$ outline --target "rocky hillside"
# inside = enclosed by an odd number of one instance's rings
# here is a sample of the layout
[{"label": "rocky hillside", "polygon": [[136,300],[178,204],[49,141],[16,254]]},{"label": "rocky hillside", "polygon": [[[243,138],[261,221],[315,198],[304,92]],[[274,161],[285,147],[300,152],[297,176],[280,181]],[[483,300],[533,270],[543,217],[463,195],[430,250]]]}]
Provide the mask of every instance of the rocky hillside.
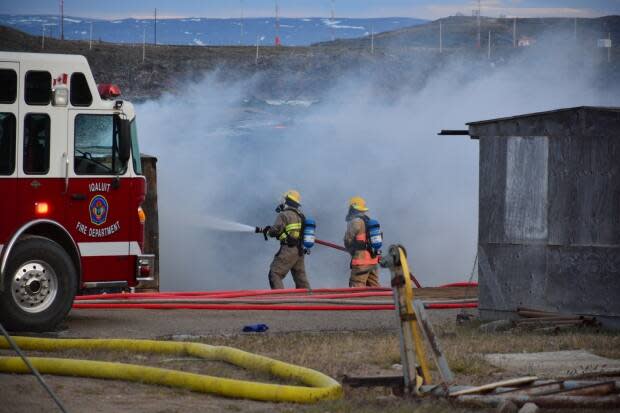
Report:
[{"label": "rocky hillside", "polygon": [[[488,33],[491,32],[493,47],[513,47],[513,31],[515,28],[517,41],[521,39],[528,39],[535,42],[546,34],[555,33],[575,40],[583,46],[595,47],[598,39],[610,36],[616,44],[620,43],[620,16],[607,16],[599,18],[519,18],[515,20],[511,18],[481,18],[481,47],[486,47],[488,43]],[[388,45],[397,46],[439,48],[439,27],[441,22],[443,38],[443,47],[448,49],[453,48],[473,47],[477,45],[478,24],[476,17],[462,16],[452,16],[424,24],[408,27],[374,35],[374,44],[379,47]],[[370,41],[369,36],[365,38],[339,40],[338,43],[352,47],[366,48]]]},{"label": "rocky hillside", "polygon": [[[314,99],[345,75],[359,76],[377,85],[377,92],[388,95],[393,91],[417,87],[424,82],[426,77],[451,61],[466,62],[474,71],[490,71],[497,65],[507,64],[513,57],[537,55],[544,56],[559,48],[558,38],[568,52],[574,66],[595,65],[601,88],[610,83],[620,84],[620,48],[611,48],[611,62],[607,62],[607,49],[596,48],[596,40],[606,33],[610,34],[614,45],[620,44],[620,15],[595,19],[577,19],[577,43],[573,38],[574,19],[517,19],[518,37],[529,37],[534,39],[529,47],[512,47],[512,19],[482,19],[482,33],[493,29],[492,56],[488,59],[486,37],[482,38],[481,48],[474,47],[477,34],[476,19],[469,17],[453,17],[441,20],[444,37],[444,51],[440,54],[437,45],[439,21],[376,35],[372,54],[369,39],[338,40],[305,47],[261,47],[256,59],[256,48],[251,46],[146,46],[144,62],[142,44],[122,44],[95,42],[90,50],[88,41],[45,39],[45,50],[41,46],[41,38],[0,25],[0,50],[12,51],[82,54],[88,59],[97,82],[102,83],[109,82],[118,84],[126,97],[135,100],[154,98],[166,92],[174,92],[190,80],[201,78],[205,73],[215,71],[224,79],[257,79],[253,92],[259,99]],[[547,34],[557,35],[554,41],[544,40]],[[527,48],[537,53],[524,54]]]}]

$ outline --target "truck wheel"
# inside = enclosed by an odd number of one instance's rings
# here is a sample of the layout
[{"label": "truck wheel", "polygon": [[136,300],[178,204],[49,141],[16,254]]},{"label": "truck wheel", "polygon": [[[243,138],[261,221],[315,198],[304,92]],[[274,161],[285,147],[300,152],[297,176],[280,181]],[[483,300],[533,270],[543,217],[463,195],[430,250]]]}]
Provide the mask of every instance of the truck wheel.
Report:
[{"label": "truck wheel", "polygon": [[34,236],[25,239],[16,244],[7,264],[4,276],[4,290],[0,294],[0,320],[7,329],[15,331],[45,331],[53,329],[66,316],[70,309],[77,289],[77,277],[75,268],[68,254],[59,244],[46,238]]}]

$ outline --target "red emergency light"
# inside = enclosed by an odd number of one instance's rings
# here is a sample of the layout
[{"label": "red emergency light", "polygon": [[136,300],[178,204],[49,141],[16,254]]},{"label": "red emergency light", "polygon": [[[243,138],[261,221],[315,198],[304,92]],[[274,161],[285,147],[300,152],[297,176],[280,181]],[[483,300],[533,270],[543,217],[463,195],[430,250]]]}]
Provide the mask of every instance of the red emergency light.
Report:
[{"label": "red emergency light", "polygon": [[48,214],[49,212],[49,204],[46,202],[37,202],[33,205],[35,205],[35,214],[38,216],[44,216]]},{"label": "red emergency light", "polygon": [[111,84],[99,84],[97,87],[99,93],[101,98],[106,99],[113,99],[121,95],[121,91],[119,87],[117,85]]}]

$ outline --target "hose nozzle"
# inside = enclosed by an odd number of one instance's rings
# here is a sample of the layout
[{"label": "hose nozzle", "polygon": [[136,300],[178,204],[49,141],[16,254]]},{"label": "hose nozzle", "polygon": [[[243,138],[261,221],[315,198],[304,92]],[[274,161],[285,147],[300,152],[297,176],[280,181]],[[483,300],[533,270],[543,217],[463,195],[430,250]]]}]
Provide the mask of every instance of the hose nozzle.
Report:
[{"label": "hose nozzle", "polygon": [[263,231],[263,229],[262,228],[257,226],[256,228],[255,226],[255,233],[262,233]]}]

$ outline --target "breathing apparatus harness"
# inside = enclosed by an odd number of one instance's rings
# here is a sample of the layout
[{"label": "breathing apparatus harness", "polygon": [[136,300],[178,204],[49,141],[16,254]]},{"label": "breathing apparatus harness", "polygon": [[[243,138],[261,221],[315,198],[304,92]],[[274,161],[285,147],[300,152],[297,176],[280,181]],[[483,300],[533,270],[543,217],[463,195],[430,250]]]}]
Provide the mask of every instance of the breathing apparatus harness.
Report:
[{"label": "breathing apparatus harness", "polygon": [[365,225],[365,230],[366,234],[365,241],[360,241],[356,239],[353,240],[352,247],[357,250],[365,250],[369,252],[372,258],[374,258],[381,254],[382,238],[383,235],[380,229],[379,221],[370,218],[366,215],[362,213],[357,213],[352,215],[351,219],[357,218],[362,219]]},{"label": "breathing apparatus harness", "polygon": [[[300,222],[286,225],[282,233],[278,238],[282,245],[286,245],[290,247],[297,247],[299,251],[299,256],[306,254],[310,254],[310,249],[314,245],[316,224],[314,220],[305,217],[298,209],[300,205],[288,199],[276,207],[275,211],[278,213],[288,210],[293,212],[299,217]],[[262,232],[265,240],[268,240],[268,234],[271,227],[269,226],[262,228],[256,227],[256,232]],[[298,231],[299,236],[295,237],[290,234],[294,231]]]}]

